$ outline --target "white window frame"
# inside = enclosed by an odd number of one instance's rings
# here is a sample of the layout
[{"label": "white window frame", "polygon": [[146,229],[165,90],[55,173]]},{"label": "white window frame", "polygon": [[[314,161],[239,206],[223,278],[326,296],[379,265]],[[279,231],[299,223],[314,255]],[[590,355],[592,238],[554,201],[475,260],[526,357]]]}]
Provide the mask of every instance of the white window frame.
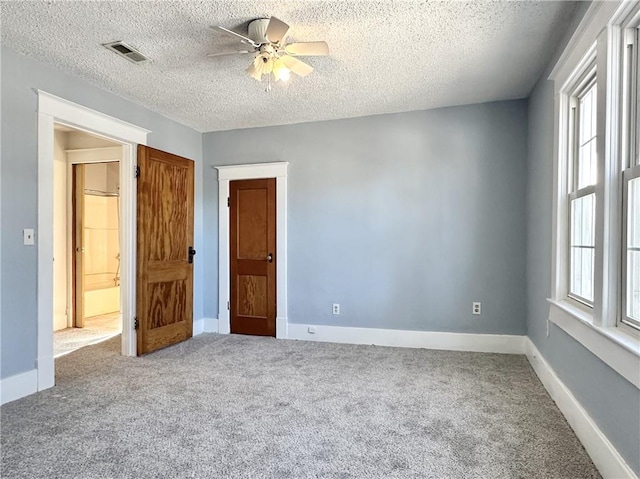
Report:
[{"label": "white window frame", "polygon": [[636,164],[623,172],[623,215],[622,238],[624,246],[622,246],[622,265],[621,272],[622,276],[621,297],[621,312],[619,322],[620,328],[631,328],[634,333],[640,331],[640,321],[630,317],[627,310],[628,301],[627,294],[628,289],[627,285],[628,279],[627,275],[628,271],[627,266],[627,250],[626,243],[627,239],[628,211],[628,195],[629,185],[631,181],[640,178],[640,164]]},{"label": "white window frame", "polygon": [[[570,284],[571,272],[571,211],[571,201],[594,194],[596,206],[598,202],[598,196],[595,184],[579,188],[579,144],[580,114],[579,103],[584,94],[595,84],[597,89],[597,71],[594,53],[590,54],[591,61],[580,73],[577,79],[573,84],[568,95],[568,103],[566,135],[567,140],[565,161],[567,170],[567,219],[567,248],[565,260],[567,263],[565,276],[562,280],[566,281],[567,300],[578,307],[589,310],[593,308],[593,301],[571,292]],[[596,291],[597,275],[594,270],[594,279],[593,290]],[[595,141],[598,142],[598,136]]]},{"label": "white window frame", "polygon": [[[623,86],[621,103],[624,107],[622,113],[622,129],[621,134],[622,190],[621,283],[621,309],[619,319],[620,328],[630,328],[634,331],[640,330],[640,322],[630,317],[627,310],[627,281],[627,244],[628,206],[628,191],[630,182],[640,177],[640,95],[638,91],[640,87],[640,8],[638,8],[622,26],[622,49],[621,53],[623,57],[622,80]],[[628,46],[632,47],[630,52]]]},{"label": "white window frame", "polygon": [[[555,99],[554,157],[552,274],[549,320],[565,331],[638,388],[640,388],[640,335],[619,321],[622,292],[622,206],[623,188],[621,171],[622,106],[622,36],[624,24],[640,10],[638,2],[626,0],[592,3],[555,66],[549,78],[554,81]],[[597,183],[593,189],[596,196],[594,283],[594,299],[591,308],[569,297],[569,197],[571,149],[570,120],[571,97],[575,95],[594,63],[597,74]]]}]

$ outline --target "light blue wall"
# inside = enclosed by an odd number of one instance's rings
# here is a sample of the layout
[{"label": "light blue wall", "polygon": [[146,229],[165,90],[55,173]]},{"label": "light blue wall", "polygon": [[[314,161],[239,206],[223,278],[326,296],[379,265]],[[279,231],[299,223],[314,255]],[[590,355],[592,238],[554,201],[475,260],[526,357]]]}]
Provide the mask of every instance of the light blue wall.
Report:
[{"label": "light blue wall", "polygon": [[[1,183],[1,228],[2,232],[1,273],[1,366],[0,377],[4,378],[34,369],[36,357],[37,323],[36,289],[37,281],[37,247],[22,245],[22,228],[37,227],[37,203],[38,187],[37,164],[37,95],[33,89],[39,89],[150,130],[148,142],[150,146],[196,160],[196,250],[202,250],[202,185],[201,180],[202,134],[170,120],[104,90],[95,87],[71,75],[64,74],[47,65],[42,64],[2,47],[1,56]],[[195,281],[194,318],[202,317],[202,263],[196,262]]]},{"label": "light blue wall", "polygon": [[[37,182],[36,87],[151,130],[149,145],[197,160],[196,206],[196,294],[193,317],[217,317],[217,173],[212,166],[289,160],[289,317],[291,322],[416,330],[522,334],[527,331],[535,345],[635,471],[640,475],[640,392],[553,324],[549,339],[545,333],[550,287],[553,109],[553,89],[545,74],[536,86],[527,104],[520,100],[383,116],[204,134],[199,133],[69,75],[2,48],[0,195],[1,200],[0,335],[2,379],[36,367],[36,248],[22,246],[22,228],[37,226]],[[483,316],[471,316],[471,301],[483,301]],[[342,315],[333,317],[329,309],[333,302],[341,303]],[[574,26],[589,4],[579,5]]]},{"label": "light blue wall", "polygon": [[[640,391],[563,331],[551,323],[550,338],[546,337],[546,322],[550,308],[546,300],[551,293],[552,206],[554,111],[553,83],[546,80],[549,68],[536,85],[529,99],[529,147],[527,169],[527,323],[529,336],[557,374],[636,473],[640,476]],[[571,29],[551,61],[550,66],[560,54],[571,33],[586,10],[587,4],[579,7]]]},{"label": "light blue wall", "polygon": [[[217,317],[217,244],[217,172],[212,166],[279,161],[289,161],[288,269],[289,322],[300,323],[409,330],[525,334],[525,237],[526,101],[510,101],[407,113],[204,134],[204,190],[205,236],[207,240],[206,265],[205,316]],[[472,301],[482,301],[482,316],[471,315]],[[331,315],[331,303],[341,303],[341,316]]]}]

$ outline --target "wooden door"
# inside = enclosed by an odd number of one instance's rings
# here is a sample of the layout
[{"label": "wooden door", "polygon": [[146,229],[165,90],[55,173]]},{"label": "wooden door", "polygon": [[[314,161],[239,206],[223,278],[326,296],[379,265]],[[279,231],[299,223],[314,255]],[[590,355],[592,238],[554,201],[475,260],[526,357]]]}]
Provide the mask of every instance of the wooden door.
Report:
[{"label": "wooden door", "polygon": [[190,160],[144,146],[138,146],[138,161],[139,173],[137,187],[137,280],[136,305],[138,325],[137,334],[137,348],[138,356],[190,338],[193,331],[193,262],[194,175],[194,163]]},{"label": "wooden door", "polygon": [[275,179],[261,179],[234,181],[230,182],[230,251],[231,292],[230,311],[231,333],[271,336],[275,336],[276,298],[276,263],[275,258],[276,236],[276,210]]},{"label": "wooden door", "polygon": [[85,198],[85,169],[84,164],[76,164],[72,166],[72,180],[73,184],[72,189],[72,227],[73,231],[72,236],[72,246],[73,254],[72,259],[73,317],[73,326],[82,329],[85,325],[84,293],[85,289],[84,258],[85,250],[85,228],[84,224]]}]

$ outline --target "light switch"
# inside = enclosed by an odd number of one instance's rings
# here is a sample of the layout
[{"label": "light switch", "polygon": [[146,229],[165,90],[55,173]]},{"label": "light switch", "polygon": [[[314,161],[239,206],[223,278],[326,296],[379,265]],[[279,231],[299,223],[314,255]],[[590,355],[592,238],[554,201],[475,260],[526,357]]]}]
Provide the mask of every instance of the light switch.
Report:
[{"label": "light switch", "polygon": [[24,245],[33,245],[35,244],[34,237],[34,229],[24,229],[23,232],[23,239]]}]

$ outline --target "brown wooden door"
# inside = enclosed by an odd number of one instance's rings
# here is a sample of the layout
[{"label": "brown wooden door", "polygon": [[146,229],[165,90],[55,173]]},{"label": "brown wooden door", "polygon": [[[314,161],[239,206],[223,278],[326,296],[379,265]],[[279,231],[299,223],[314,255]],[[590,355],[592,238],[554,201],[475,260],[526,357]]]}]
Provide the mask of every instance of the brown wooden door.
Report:
[{"label": "brown wooden door", "polygon": [[85,164],[76,164],[71,167],[73,172],[72,179],[73,183],[72,196],[73,233],[72,238],[73,260],[72,258],[73,268],[72,282],[73,286],[73,326],[82,329],[85,325],[84,293],[85,289],[84,258],[85,252],[85,227],[84,223],[85,197]]},{"label": "brown wooden door", "polygon": [[230,182],[230,253],[231,293],[230,309],[231,317],[231,332],[243,334],[275,336],[276,298],[276,263],[275,258],[276,236],[276,210],[275,179],[260,179],[234,181]]},{"label": "brown wooden door", "polygon": [[144,146],[138,146],[139,176],[137,186],[137,283],[136,306],[138,323],[137,338],[137,353],[141,355],[192,337],[193,325],[193,266],[189,252],[193,244],[194,193],[194,163],[190,160]]}]

